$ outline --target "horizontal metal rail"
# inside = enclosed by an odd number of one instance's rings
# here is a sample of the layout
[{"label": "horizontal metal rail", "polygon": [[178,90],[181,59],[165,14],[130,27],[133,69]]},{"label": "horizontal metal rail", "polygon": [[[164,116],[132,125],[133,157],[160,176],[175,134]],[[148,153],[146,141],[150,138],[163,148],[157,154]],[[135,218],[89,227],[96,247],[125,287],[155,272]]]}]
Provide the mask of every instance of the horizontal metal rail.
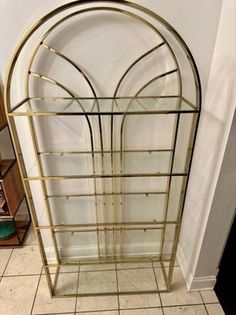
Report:
[{"label": "horizontal metal rail", "polygon": [[[36,229],[57,229],[62,228],[60,229],[71,228],[81,228],[98,227],[117,226],[130,226],[135,225],[133,226],[140,225],[146,226],[149,225],[161,225],[166,224],[173,225],[178,224],[178,221],[159,221],[155,220],[153,221],[147,221],[139,222],[141,221],[123,222],[110,222],[98,223],[78,224],[68,224],[42,225],[36,226]],[[71,230],[67,231],[70,232],[70,231]]]},{"label": "horizontal metal rail", "polygon": [[123,153],[147,153],[152,154],[150,153],[165,152],[173,152],[173,150],[171,149],[131,149],[129,150],[106,150],[100,151],[102,150],[88,151],[90,150],[84,151],[48,151],[38,152],[38,155],[62,155],[83,154],[108,154],[112,153],[116,154]]},{"label": "horizontal metal rail", "polygon": [[54,233],[80,233],[93,232],[97,233],[98,231],[101,232],[106,232],[121,231],[134,231],[138,230],[142,231],[155,230],[161,230],[165,228],[163,227],[131,227],[133,228],[127,227],[118,228],[120,227],[115,227],[111,228],[109,227],[108,228],[98,229],[100,230],[93,228],[95,229],[86,229],[76,230],[78,229],[68,231],[62,230],[54,230]]},{"label": "horizontal metal rail", "polygon": [[64,198],[68,199],[70,198],[85,197],[104,196],[111,196],[118,195],[116,196],[125,195],[144,195],[147,197],[149,197],[149,195],[157,195],[161,194],[162,195],[166,195],[167,193],[167,191],[157,191],[155,192],[149,191],[145,192],[116,192],[96,193],[80,194],[58,195],[60,194],[48,195],[47,198]]},{"label": "horizontal metal rail", "polygon": [[[60,259],[60,267],[67,266],[89,265],[92,266],[102,264],[107,265],[115,263],[119,264],[120,263],[132,263],[153,262],[159,262],[160,260],[160,255],[157,254],[153,255],[149,255],[145,256],[145,254],[143,255],[127,256],[123,255],[121,258],[121,256],[113,257],[108,257],[104,259],[102,258],[94,258],[92,257],[88,258],[88,257],[76,259],[70,258],[67,259],[63,258]],[[50,263],[43,266],[43,267],[49,269],[47,268],[59,267],[59,265],[55,263]],[[165,262],[169,262],[172,260],[169,258],[164,258],[163,261]]]},{"label": "horizontal metal rail", "polygon": [[43,180],[54,180],[75,179],[91,179],[98,178],[96,179],[103,178],[126,178],[147,177],[183,177],[188,176],[188,173],[162,173],[159,172],[155,173],[143,173],[123,174],[125,173],[119,174],[94,174],[78,175],[58,176],[45,176],[39,177],[41,176],[29,177],[24,177],[23,179],[24,181]]},{"label": "horizontal metal rail", "polygon": [[8,115],[12,117],[33,116],[101,116],[101,115],[105,116],[109,115],[110,116],[116,116],[124,115],[124,114],[129,116],[136,115],[160,115],[167,114],[165,115],[174,114],[179,114],[177,113],[185,114],[189,114],[198,113],[199,111],[198,109],[184,110],[178,109],[180,110],[174,109],[172,110],[161,110],[139,111],[131,111],[127,112],[123,111],[117,112],[106,111],[94,112],[85,112],[87,111],[79,112],[57,112],[59,111],[52,112],[54,111],[48,112],[25,112],[9,113]]}]

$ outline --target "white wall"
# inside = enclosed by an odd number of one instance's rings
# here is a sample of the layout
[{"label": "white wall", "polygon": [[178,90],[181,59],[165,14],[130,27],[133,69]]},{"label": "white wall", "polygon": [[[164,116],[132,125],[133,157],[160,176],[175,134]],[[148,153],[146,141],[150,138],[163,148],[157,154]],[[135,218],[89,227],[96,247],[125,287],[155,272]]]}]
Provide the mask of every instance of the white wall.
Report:
[{"label": "white wall", "polygon": [[[217,183],[234,114],[236,103],[236,96],[235,92],[236,82],[236,47],[235,36],[233,31],[236,26],[236,2],[233,0],[224,0],[219,24],[216,42],[207,89],[206,98],[204,102],[194,158],[191,177],[189,182],[188,197],[186,201],[179,252],[179,256],[189,288],[193,289],[214,287],[216,279],[218,264],[223,248],[226,236],[228,232],[235,205],[234,193],[230,189],[233,187],[216,188]],[[227,177],[224,168],[222,171],[224,176],[224,182],[228,184],[235,182],[234,173],[235,166],[231,159],[231,164],[224,166],[232,175]],[[228,194],[223,193],[225,189],[228,189]],[[216,200],[221,200],[216,207]],[[226,160],[230,161],[226,156]],[[213,203],[214,194],[215,198]]]}]

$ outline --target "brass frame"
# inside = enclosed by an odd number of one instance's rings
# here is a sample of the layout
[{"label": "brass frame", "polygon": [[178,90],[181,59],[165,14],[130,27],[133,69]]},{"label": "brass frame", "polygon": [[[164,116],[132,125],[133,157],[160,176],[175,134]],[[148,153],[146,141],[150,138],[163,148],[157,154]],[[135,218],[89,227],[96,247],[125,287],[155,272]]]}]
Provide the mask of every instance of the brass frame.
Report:
[{"label": "brass frame", "polygon": [[[117,264],[121,262],[141,262],[148,261],[152,263],[153,271],[156,260],[160,262],[166,285],[166,290],[160,290],[157,283],[157,291],[137,291],[141,293],[146,293],[170,290],[177,247],[188,182],[192,161],[194,147],[201,108],[201,91],[200,80],[197,68],[191,53],[181,36],[163,19],[151,11],[137,4],[122,0],[114,1],[110,0],[102,1],[80,0],[82,1],[74,1],[57,8],[43,17],[25,34],[16,48],[10,63],[7,74],[5,87],[5,107],[23,182],[29,206],[40,249],[41,256],[51,296],[56,296],[55,288],[61,265],[74,265],[97,264],[115,263],[116,279],[117,280]],[[134,61],[124,73],[119,81],[112,97],[98,97],[95,89],[84,70],[68,57],[52,47],[45,42],[46,38],[59,25],[70,18],[88,12],[96,12],[98,11],[115,12],[136,20],[145,25],[161,38],[161,42]],[[34,118],[34,117],[51,116],[61,116],[84,116],[89,127],[91,151],[40,152]],[[125,150],[123,132],[127,116],[134,115],[152,115],[174,115],[175,120],[172,147],[167,149],[135,150]],[[69,63],[79,72],[89,86],[94,97],[80,98],[68,88],[55,79],[43,74],[32,71],[32,65],[39,49],[44,49]],[[135,96],[119,97],[118,92],[126,76],[135,65],[165,45],[175,65],[175,68],[153,78],[138,90]],[[96,224],[54,224],[50,207],[50,198],[79,198],[85,196],[93,196],[95,201],[96,217]],[[154,221],[125,222],[123,218],[123,198],[127,195],[142,195],[146,197],[152,194],[163,194],[167,200],[163,221]],[[25,86],[25,98],[13,107],[11,100],[11,89],[14,70],[20,55],[28,41],[42,25],[59,14],[77,6],[80,9],[65,16],[55,23],[47,30],[33,50],[26,69]],[[97,233],[97,239],[98,259],[89,259],[65,260],[61,259],[55,234],[69,232],[75,233],[92,232]],[[92,158],[92,174],[63,176],[45,176],[42,161],[42,155],[91,154]],[[160,255],[153,255],[132,257],[124,256],[122,247],[123,233],[127,230],[162,230]],[[125,173],[123,169],[124,153],[142,153],[167,152],[171,153],[169,171],[164,173]],[[36,100],[46,101],[51,99],[46,97],[31,97],[29,85],[31,76],[56,85],[67,93],[69,97],[54,97],[53,99],[68,100],[68,104],[62,112],[53,112],[45,111],[35,112],[32,108],[32,102]],[[142,101],[145,97],[140,95],[143,90],[155,81],[176,73],[178,90],[177,95],[161,96],[149,96],[145,98],[172,98],[176,104],[176,108],[172,110],[150,110],[143,105]],[[196,98],[194,104],[183,96],[182,82],[180,66],[173,50],[163,34],[159,31],[149,19],[157,21],[168,30],[182,49],[186,56],[192,71],[195,86]],[[39,172],[39,176],[28,176],[22,154],[15,121],[16,116],[26,116],[29,125]],[[188,154],[185,161],[185,167],[183,172],[174,172],[174,164],[178,133],[181,115],[192,114],[192,127],[189,139]],[[48,194],[45,181],[66,180],[69,179],[93,179],[94,193],[82,194]],[[137,192],[125,191],[123,185],[123,179],[134,177],[167,177],[167,185],[165,191],[143,191]],[[39,225],[30,187],[30,182],[35,180],[40,181],[45,201],[49,225]],[[168,221],[168,210],[170,190],[173,177],[182,177],[182,185],[176,220]],[[41,235],[41,231],[46,229],[50,231],[56,256],[56,264],[50,264],[47,260]],[[103,144],[102,116],[110,116],[111,135],[110,140],[110,150],[105,150]],[[175,229],[172,249],[170,257],[165,257],[164,248],[166,229],[168,225],[173,225]],[[114,116],[122,116],[120,131],[120,150],[114,150]],[[100,150],[95,150],[93,130],[91,120],[92,115],[98,120],[100,144]],[[110,154],[112,172],[106,175],[104,164],[104,154]],[[106,196],[112,196],[112,222],[108,222]],[[105,219],[104,223],[99,222],[98,196],[103,198],[103,214]],[[111,111],[103,111],[100,105],[102,99],[111,100]],[[114,173],[114,154],[119,154],[120,160],[120,173]],[[101,155],[101,174],[96,173],[95,155]],[[93,105],[90,110],[86,110],[83,105],[83,100],[94,100]],[[125,109],[119,109],[118,101],[122,99],[126,99],[129,103]],[[76,102],[81,110],[77,112],[67,111],[73,102]],[[49,271],[50,267],[56,267],[56,276],[53,284]],[[107,292],[98,294],[130,294],[138,292],[120,292],[117,284],[117,292]],[[140,108],[134,111],[129,111],[134,101],[139,102]],[[111,192],[107,191],[105,178],[111,178]],[[112,251],[109,250],[108,232],[112,232]],[[98,192],[97,179],[102,179],[102,191]],[[190,105],[188,110],[181,109],[182,101]],[[114,196],[119,196],[119,210],[115,205]],[[119,192],[115,191],[115,179],[119,179]],[[101,247],[101,237],[105,237],[105,245]],[[167,273],[164,262],[169,262],[169,270]],[[27,110],[22,112],[17,111],[26,105]],[[75,293],[71,295],[87,295]],[[142,15],[147,15],[147,19]]]}]

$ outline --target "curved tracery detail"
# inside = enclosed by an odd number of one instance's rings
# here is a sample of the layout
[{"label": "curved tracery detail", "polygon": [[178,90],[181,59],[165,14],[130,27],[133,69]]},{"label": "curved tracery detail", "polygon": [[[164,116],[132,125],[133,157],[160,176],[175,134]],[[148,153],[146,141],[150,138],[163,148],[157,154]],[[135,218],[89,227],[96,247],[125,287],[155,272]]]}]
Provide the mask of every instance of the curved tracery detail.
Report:
[{"label": "curved tracery detail", "polygon": [[51,52],[55,54],[63,59],[72,65],[83,77],[86,81],[91,90],[94,97],[97,97],[95,90],[95,89],[89,79],[85,72],[83,71],[81,67],[80,67],[68,57],[64,54],[63,54],[54,48],[50,46],[43,42],[42,41],[41,46],[47,49]]},{"label": "curved tracery detail", "polygon": [[[29,75],[31,75],[35,77],[43,80],[55,85],[59,87],[67,93],[73,98],[72,101],[72,104],[75,100],[83,112],[87,112],[86,111],[81,103],[77,98],[75,94],[62,84],[60,83],[56,80],[48,76],[43,75],[32,71],[28,71]],[[95,166],[94,144],[93,133],[92,125],[88,116],[89,115],[85,115],[86,120],[88,124],[89,131],[90,137],[91,150],[92,158],[92,166],[94,175],[96,171]],[[94,180],[94,186],[95,200],[96,218],[96,222],[98,222],[99,221],[98,216],[98,200],[97,195],[98,193],[96,180]],[[98,232],[97,242],[98,250],[98,255],[100,258],[100,253],[99,234]],[[40,162],[39,166],[42,173],[42,166]],[[65,111],[70,105],[69,103],[64,110]],[[36,132],[34,128],[33,129],[34,134]],[[75,65],[72,61],[69,62]],[[39,146],[36,143],[37,147]],[[76,68],[77,70],[77,66],[75,66]],[[93,92],[95,93],[94,89]],[[89,80],[88,81],[90,84]]]}]

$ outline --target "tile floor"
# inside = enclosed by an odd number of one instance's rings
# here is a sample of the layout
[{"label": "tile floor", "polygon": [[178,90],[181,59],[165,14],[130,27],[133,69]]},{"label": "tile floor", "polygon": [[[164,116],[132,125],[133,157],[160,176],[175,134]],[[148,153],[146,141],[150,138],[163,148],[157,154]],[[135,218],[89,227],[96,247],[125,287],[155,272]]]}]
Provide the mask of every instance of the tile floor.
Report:
[{"label": "tile floor", "polygon": [[[174,290],[170,293],[135,295],[123,295],[119,296],[115,295],[106,297],[101,296],[76,298],[75,297],[65,298],[50,298],[44,273],[42,271],[38,250],[34,233],[31,227],[26,240],[24,247],[17,249],[0,249],[0,314],[9,315],[32,315],[53,314],[74,315],[78,314],[91,315],[194,315],[223,315],[224,313],[214,292],[213,291],[187,292],[181,272],[177,264],[174,271],[173,284]],[[106,278],[103,274],[105,266],[98,266],[95,272],[90,273],[89,266],[81,267],[82,275],[82,284],[89,280],[94,284],[95,290],[101,290],[101,284],[106,287]],[[130,265],[121,264],[117,268],[120,279],[120,287],[124,286],[127,291],[132,289],[132,284],[129,279],[136,277],[137,269],[131,269]],[[153,274],[149,272],[149,267],[142,266],[142,271],[138,279],[148,276],[149,281],[144,282],[148,289],[152,289],[154,281]],[[66,287],[70,293],[76,289],[67,282],[75,275],[71,272],[69,277],[61,278],[58,289]],[[109,284],[108,290],[113,289],[115,278]],[[154,265],[155,272],[155,276],[158,277],[158,264]],[[86,292],[86,285],[82,285],[80,289],[82,293]],[[97,279],[100,283],[100,287],[97,286]],[[110,269],[111,277],[114,272]]]}]

